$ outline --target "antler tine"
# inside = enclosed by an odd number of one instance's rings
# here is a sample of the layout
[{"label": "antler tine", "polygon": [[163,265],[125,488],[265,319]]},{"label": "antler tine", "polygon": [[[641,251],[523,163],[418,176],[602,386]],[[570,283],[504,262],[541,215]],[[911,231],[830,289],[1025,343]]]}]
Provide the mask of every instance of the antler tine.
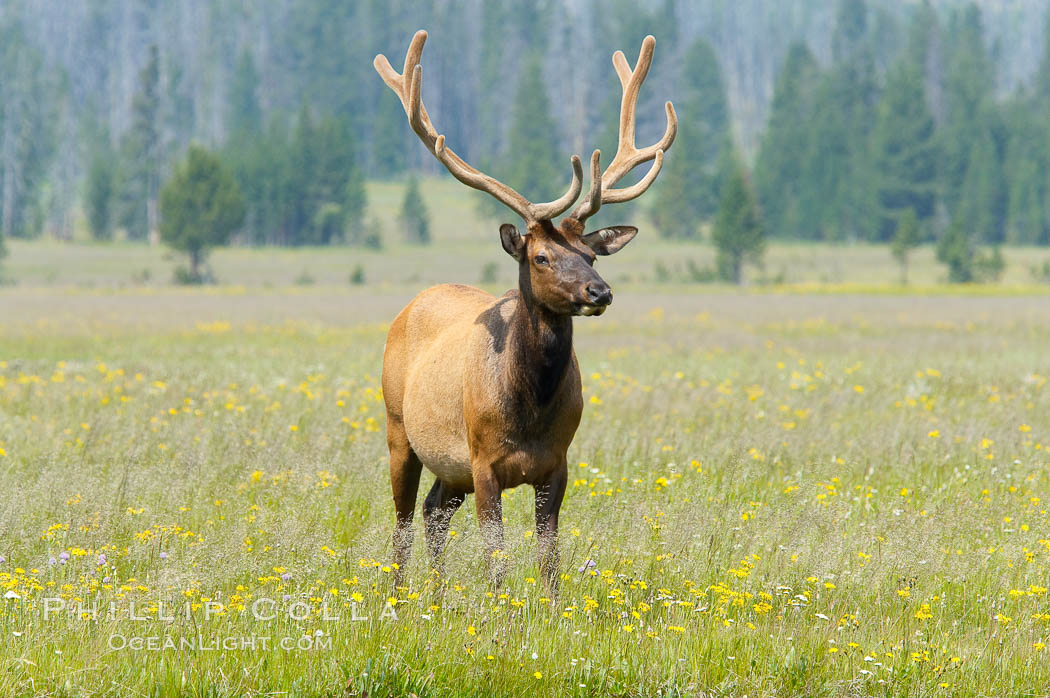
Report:
[{"label": "antler tine", "polygon": [[584,221],[598,211],[602,204],[602,176],[600,166],[600,150],[596,149],[592,154],[591,163],[591,184],[589,192],[586,198],[577,207],[570,216],[580,221]]},{"label": "antler tine", "polygon": [[[619,140],[616,154],[600,178],[601,195],[597,205],[590,200],[581,203],[571,215],[581,221],[597,212],[601,204],[625,202],[638,197],[648,189],[659,173],[662,166],[664,152],[672,145],[677,133],[677,116],[670,101],[665,104],[667,123],[664,135],[653,145],[640,149],[635,146],[636,110],[639,92],[651,66],[656,39],[650,35],[643,40],[637,63],[632,70],[622,51],[616,51],[613,55],[613,64],[621,83],[623,91],[619,128]],[[644,178],[632,186],[620,189],[612,189],[614,185],[635,167],[651,160],[656,161]]]},{"label": "antler tine", "polygon": [[581,193],[583,173],[581,159],[575,154],[570,157],[573,173],[569,188],[563,196],[550,202],[531,204],[532,221],[551,220],[561,215],[572,206]]},{"label": "antler tine", "polygon": [[664,155],[664,151],[660,149],[655,152],[653,165],[643,178],[635,184],[621,189],[611,189],[604,192],[602,199],[603,203],[622,203],[636,198],[645,192],[656,178],[662,167]]},{"label": "antler tine", "polygon": [[582,188],[582,164],[579,157],[574,154],[571,158],[573,177],[568,190],[561,198],[550,202],[535,204],[531,203],[510,187],[468,165],[452,151],[445,146],[445,137],[441,135],[436,138],[434,150],[435,155],[456,179],[473,188],[490,193],[517,213],[528,222],[552,219],[560,215],[574,203]]},{"label": "antler tine", "polygon": [[645,79],[651,66],[655,43],[653,35],[648,35],[643,41],[636,67],[631,69],[623,52],[618,50],[613,54],[613,64],[621,83],[623,94],[621,104],[621,110],[619,134],[620,147],[614,160],[610,164],[610,168],[616,163],[621,153],[622,146],[626,144],[633,150],[635,142],[636,112],[637,101],[641,86]]},{"label": "antler tine", "polygon": [[383,80],[399,97],[414,132],[453,176],[466,185],[489,194],[513,210],[527,222],[549,220],[562,214],[576,201],[582,189],[582,164],[577,156],[572,156],[571,162],[573,173],[571,182],[565,194],[554,201],[543,203],[532,203],[512,188],[472,167],[445,145],[445,138],[436,131],[421,98],[422,80],[422,68],[419,63],[427,33],[421,29],[414,35],[406,55],[403,73],[397,73],[384,55],[378,54],[374,60],[374,66]]}]

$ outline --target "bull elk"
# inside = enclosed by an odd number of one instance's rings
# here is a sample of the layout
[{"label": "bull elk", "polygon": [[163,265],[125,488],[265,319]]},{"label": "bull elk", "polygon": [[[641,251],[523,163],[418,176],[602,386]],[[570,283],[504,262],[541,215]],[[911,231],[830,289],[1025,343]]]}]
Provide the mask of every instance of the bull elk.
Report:
[{"label": "bull elk", "polygon": [[[579,425],[583,404],[579,368],[573,348],[573,315],[601,315],[612,301],[612,290],[593,267],[596,256],[616,253],[637,235],[635,226],[615,226],[585,234],[584,223],[605,204],[629,201],[646,192],[660,171],[665,153],[677,134],[677,119],[671,102],[666,102],[667,130],[657,143],[640,149],[635,146],[635,114],[639,90],[649,70],[656,40],[646,37],[633,70],[620,50],[612,58],[623,89],[617,154],[602,173],[597,149],[590,158],[590,193],[557,225],[553,222],[574,204],[581,193],[583,173],[579,156],[572,156],[573,178],[564,196],[547,203],[532,203],[509,186],[473,168],[449,148],[434,127],[421,98],[422,69],[419,64],[427,33],[419,30],[412,39],[400,75],[381,54],[373,62],[378,73],[400,99],[413,131],[456,179],[499,200],[526,221],[526,235],[508,223],[499,227],[503,249],[518,262],[518,287],[497,298],[477,288],[455,284],[440,285],[421,292],[395,317],[386,340],[382,373],[393,498],[397,515],[393,543],[397,584],[401,583],[413,540],[412,524],[421,472],[424,466],[437,477],[422,507],[427,548],[437,567],[447,540],[450,519],[469,493],[475,493],[478,520],[488,553],[490,579],[499,587],[505,573],[501,491],[527,483],[535,488],[535,515],[540,567],[549,587],[557,588],[557,522],[567,479],[567,450]],[[613,188],[633,167],[654,160],[647,174],[633,186]]]}]

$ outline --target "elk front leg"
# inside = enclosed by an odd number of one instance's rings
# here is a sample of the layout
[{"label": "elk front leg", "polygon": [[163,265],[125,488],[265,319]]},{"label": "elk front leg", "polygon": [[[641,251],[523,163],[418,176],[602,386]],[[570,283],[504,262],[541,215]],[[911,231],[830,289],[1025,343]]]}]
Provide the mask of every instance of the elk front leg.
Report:
[{"label": "elk front leg", "polygon": [[391,484],[396,516],[393,538],[393,561],[395,565],[394,581],[396,586],[400,586],[404,579],[405,569],[410,556],[413,539],[413,518],[422,464],[410,446],[401,418],[388,414],[387,435],[390,458],[390,470]]},{"label": "elk front leg", "polygon": [[538,543],[538,556],[541,572],[552,595],[558,592],[559,556],[557,546],[559,513],[567,482],[567,465],[563,463],[545,483],[535,485],[535,506],[536,528]]},{"label": "elk front leg", "polygon": [[479,526],[484,539],[490,580],[495,588],[501,587],[506,571],[506,554],[505,550],[502,514],[501,487],[494,474],[489,468],[477,468],[474,474],[475,497]]}]

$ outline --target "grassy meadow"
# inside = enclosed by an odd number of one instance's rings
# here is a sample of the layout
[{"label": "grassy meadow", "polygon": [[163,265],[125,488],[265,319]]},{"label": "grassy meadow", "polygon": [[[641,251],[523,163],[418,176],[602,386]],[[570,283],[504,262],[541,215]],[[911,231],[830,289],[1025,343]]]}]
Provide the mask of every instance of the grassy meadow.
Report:
[{"label": "grassy meadow", "polygon": [[[886,248],[773,246],[767,263],[792,269],[786,283],[743,290],[654,279],[653,265],[711,258],[706,246],[683,248],[642,239],[599,266],[618,294],[610,312],[575,324],[587,408],[570,455],[570,481],[561,515],[562,593],[552,599],[538,579],[529,488],[507,491],[504,504],[510,565],[505,589],[488,587],[472,499],[455,515],[445,578],[430,576],[419,530],[406,586],[394,589],[390,564],[392,519],[379,374],[386,325],[415,292],[439,279],[475,283],[489,260],[500,265],[493,290],[509,285],[513,267],[492,236],[475,244],[446,216],[434,221],[438,245],[423,250],[223,250],[212,259],[221,286],[187,290],[166,286],[172,262],[159,250],[123,245],[10,243],[0,313],[0,696],[750,695],[1035,696],[1050,692],[1048,573],[1050,562],[1050,391],[1047,387],[1050,301],[1025,270],[1038,255],[1011,249],[1003,285],[960,289],[942,287],[930,250],[920,250],[913,288],[890,286],[896,272]],[[369,283],[351,287],[346,276],[365,259]]]}]

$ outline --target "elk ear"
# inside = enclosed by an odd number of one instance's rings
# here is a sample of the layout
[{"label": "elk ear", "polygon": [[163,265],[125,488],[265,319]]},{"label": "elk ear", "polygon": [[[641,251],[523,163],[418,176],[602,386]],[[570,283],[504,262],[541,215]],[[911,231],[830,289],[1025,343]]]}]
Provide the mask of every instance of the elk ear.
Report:
[{"label": "elk ear", "polygon": [[611,255],[618,251],[633,239],[639,230],[633,226],[614,226],[583,235],[581,240],[586,244],[598,255]]},{"label": "elk ear", "polygon": [[510,224],[501,224],[500,229],[501,242],[505,251],[516,260],[520,262],[524,258],[525,245],[525,241],[514,225]]}]

